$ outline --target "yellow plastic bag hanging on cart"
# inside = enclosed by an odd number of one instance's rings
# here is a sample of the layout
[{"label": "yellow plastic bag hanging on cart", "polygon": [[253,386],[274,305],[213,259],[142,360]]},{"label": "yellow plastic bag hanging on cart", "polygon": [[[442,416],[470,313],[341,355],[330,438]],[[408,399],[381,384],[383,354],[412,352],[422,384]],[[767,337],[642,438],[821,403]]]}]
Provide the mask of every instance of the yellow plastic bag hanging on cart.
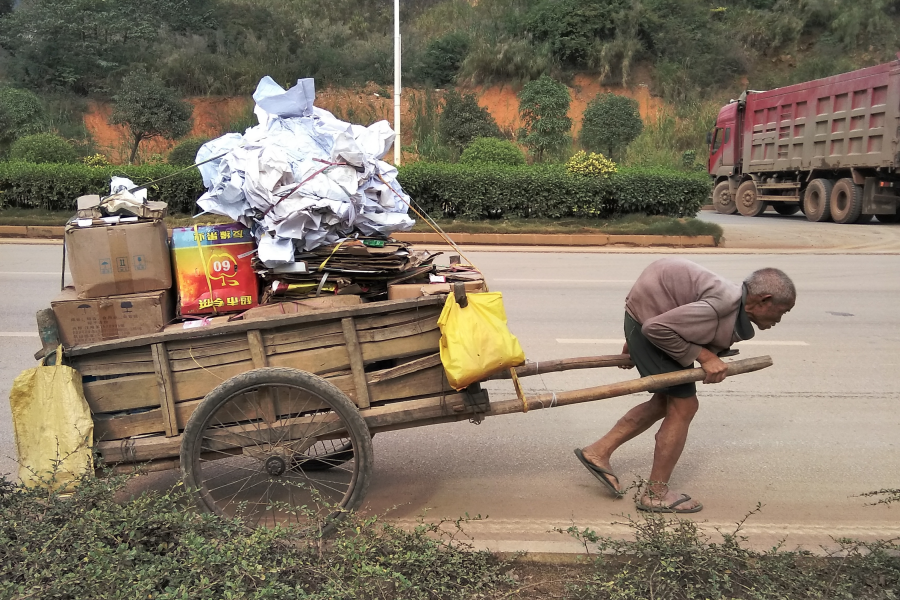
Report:
[{"label": "yellow plastic bag hanging on cart", "polygon": [[468,305],[462,308],[451,293],[448,297],[438,321],[442,336],[440,342],[440,356],[449,383],[455,390],[460,390],[498,371],[525,363],[525,355],[517,339],[508,329],[506,316],[501,292],[485,292],[467,295]]},{"label": "yellow plastic bag hanging on cart", "polygon": [[62,346],[56,352],[56,365],[41,365],[23,372],[15,379],[10,394],[10,402],[19,467],[18,476],[27,485],[51,486],[57,489],[71,489],[73,481],[92,468],[93,423],[89,407],[83,393],[81,376],[75,369],[61,364]]}]

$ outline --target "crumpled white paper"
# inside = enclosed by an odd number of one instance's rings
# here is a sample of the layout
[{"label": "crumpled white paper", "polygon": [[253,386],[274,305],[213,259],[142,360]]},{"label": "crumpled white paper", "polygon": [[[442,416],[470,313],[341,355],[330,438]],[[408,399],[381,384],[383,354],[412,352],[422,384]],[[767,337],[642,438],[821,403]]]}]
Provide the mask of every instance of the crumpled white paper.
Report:
[{"label": "crumpled white paper", "polygon": [[268,268],[293,261],[294,248],[310,250],[322,245],[334,243],[356,231],[369,235],[408,231],[415,222],[407,216],[409,199],[396,180],[397,168],[381,160],[394,142],[395,134],[386,120],[365,127],[340,121],[330,113],[314,106],[315,92],[313,79],[300,79],[294,87],[286,91],[268,76],[261,80],[253,96],[259,125],[250,128],[243,134],[230,133],[204,144],[197,153],[197,162],[224,155],[199,167],[207,192],[196,202],[204,211],[227,216],[251,229],[259,243],[259,257]]}]

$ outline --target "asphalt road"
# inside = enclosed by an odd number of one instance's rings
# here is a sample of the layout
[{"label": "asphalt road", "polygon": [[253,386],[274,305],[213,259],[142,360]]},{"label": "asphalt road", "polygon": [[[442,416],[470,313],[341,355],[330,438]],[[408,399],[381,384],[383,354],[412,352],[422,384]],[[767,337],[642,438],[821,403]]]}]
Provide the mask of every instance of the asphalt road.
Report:
[{"label": "asphalt road", "polygon": [[[799,293],[797,306],[774,330],[763,332],[741,349],[742,357],[770,354],[776,365],[764,371],[732,378],[716,386],[700,386],[701,407],[671,484],[702,501],[706,508],[695,516],[706,527],[729,526],[762,502],[762,513],[751,518],[744,530],[754,544],[765,547],[785,537],[788,546],[828,544],[831,535],[869,538],[900,535],[897,507],[867,506],[861,492],[900,485],[900,457],[897,362],[900,345],[900,316],[895,306],[900,288],[900,255],[829,255],[702,254],[688,257],[736,281],[762,265],[782,268],[795,279]],[[575,524],[608,534],[627,535],[627,527],[611,524],[636,511],[630,499],[613,500],[576,460],[571,450],[591,443],[644,394],[574,406],[492,418],[477,426],[465,422],[376,435],[376,465],[366,509],[408,524],[427,511],[428,520],[482,514],[490,518],[466,526],[479,545],[503,550],[578,551],[578,545],[551,529]],[[632,281],[656,256],[645,254],[555,252],[473,253],[468,256],[484,270],[494,289],[503,290],[511,329],[518,335],[530,360],[617,353],[621,349],[623,302]],[[14,375],[33,364],[32,355],[39,345],[32,315],[58,291],[60,246],[0,244],[0,279],[6,308],[0,314],[0,393],[7,396]],[[635,372],[608,369],[547,375],[523,380],[529,393],[576,389],[633,377]],[[621,449],[613,458],[613,467],[626,482],[648,474],[652,457],[652,430]],[[10,415],[6,402],[0,404],[0,473],[14,470]],[[147,487],[163,487],[175,481],[175,473],[148,475]],[[508,383],[489,384],[493,400],[514,397]]]}]

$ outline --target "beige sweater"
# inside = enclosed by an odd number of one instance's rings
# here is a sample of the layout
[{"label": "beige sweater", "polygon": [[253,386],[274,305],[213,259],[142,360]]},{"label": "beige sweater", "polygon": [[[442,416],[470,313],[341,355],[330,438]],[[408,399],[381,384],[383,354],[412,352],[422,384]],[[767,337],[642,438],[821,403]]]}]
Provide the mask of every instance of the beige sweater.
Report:
[{"label": "beige sweater", "polygon": [[[647,267],[639,277],[626,298],[626,310],[638,322],[642,324],[642,333],[655,345],[685,367],[690,366],[697,358],[703,346],[715,354],[730,347],[732,343],[741,339],[735,332],[735,325],[742,306],[742,286],[723,279],[700,265],[684,259],[668,258],[656,261]],[[753,336],[753,328],[747,322],[748,338]]]}]

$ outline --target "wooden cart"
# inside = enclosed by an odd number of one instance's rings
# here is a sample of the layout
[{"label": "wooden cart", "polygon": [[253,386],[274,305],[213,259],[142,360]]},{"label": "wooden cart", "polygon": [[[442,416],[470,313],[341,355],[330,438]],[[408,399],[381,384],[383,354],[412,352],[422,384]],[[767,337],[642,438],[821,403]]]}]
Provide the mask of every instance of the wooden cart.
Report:
[{"label": "wooden cart", "polygon": [[[479,421],[485,417],[622,395],[704,377],[700,369],[582,390],[492,403],[478,383],[459,393],[448,386],[438,352],[440,333],[436,322],[447,296],[381,302],[174,331],[67,348],[65,360],[82,374],[84,393],[93,414],[95,440],[104,464],[130,468],[137,462],[152,470],[181,468],[186,486],[196,490],[206,509],[228,516],[240,515],[254,525],[316,520],[326,525],[346,510],[358,508],[366,493],[373,469],[372,435],[378,432],[462,420]],[[630,364],[627,356],[616,355],[527,364],[516,369],[519,377],[568,369]],[[731,362],[731,374],[761,369],[772,364],[768,357]],[[457,289],[459,302],[465,302],[465,292]],[[493,378],[511,377],[507,371]]]}]

